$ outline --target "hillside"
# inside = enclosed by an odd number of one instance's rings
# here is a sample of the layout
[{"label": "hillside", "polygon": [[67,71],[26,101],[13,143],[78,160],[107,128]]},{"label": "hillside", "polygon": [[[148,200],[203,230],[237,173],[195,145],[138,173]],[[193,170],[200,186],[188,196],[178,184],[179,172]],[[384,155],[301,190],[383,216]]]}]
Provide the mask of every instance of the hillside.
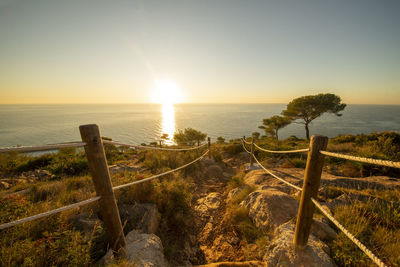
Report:
[{"label": "hillside", "polygon": [[[131,253],[137,257],[130,261],[111,263],[108,257],[103,258],[107,251],[105,231],[98,212],[100,207],[94,204],[65,212],[0,231],[1,248],[0,252],[1,266],[28,265],[79,265],[110,264],[144,266],[148,260],[156,266],[168,265],[175,266],[205,265],[210,266],[258,266],[283,264],[308,266],[314,264],[326,266],[368,266],[373,263],[333,225],[319,213],[315,213],[309,245],[311,249],[296,255],[290,252],[297,212],[299,195],[295,190],[261,170],[245,171],[245,165],[249,160],[249,155],[242,150],[240,142],[212,144],[213,159],[206,158],[182,171],[160,178],[117,191],[116,195],[120,214]],[[400,182],[398,174],[393,170],[327,158],[319,192],[319,199],[341,223],[388,265],[399,265],[400,218],[398,212],[400,201]],[[60,153],[33,157],[14,154],[1,154],[1,188],[0,224],[89,198],[95,194],[83,152],[75,149],[63,149]],[[114,186],[137,180],[178,167],[198,157],[201,152],[142,151],[106,145],[106,152]],[[273,156],[266,153],[256,152],[262,164],[285,180],[301,187],[306,156],[301,154]],[[366,136],[364,144],[350,136],[330,140],[330,150],[335,151],[372,152],[381,156],[396,145],[393,135],[382,134],[376,137]],[[290,138],[269,148],[282,149],[306,147],[307,141]],[[265,147],[271,144],[271,140],[258,140],[259,144]],[[390,155],[394,160],[399,155],[394,152]]]}]

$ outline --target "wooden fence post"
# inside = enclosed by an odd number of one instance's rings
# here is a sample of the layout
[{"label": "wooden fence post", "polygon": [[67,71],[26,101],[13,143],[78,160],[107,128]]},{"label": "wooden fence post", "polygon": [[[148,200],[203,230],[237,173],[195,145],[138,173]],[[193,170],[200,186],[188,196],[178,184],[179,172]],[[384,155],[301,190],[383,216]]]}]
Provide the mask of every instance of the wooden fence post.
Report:
[{"label": "wooden fence post", "polygon": [[315,198],[317,197],[324,160],[324,156],[318,151],[325,150],[329,139],[325,136],[319,135],[312,135],[310,143],[310,149],[308,153],[306,169],[305,170],[303,185],[300,203],[298,213],[294,238],[293,242],[296,250],[301,250],[306,247],[310,232],[315,207],[310,198]]},{"label": "wooden fence post", "polygon": [[115,257],[125,258],[127,257],[126,246],[126,242],[117,205],[112,187],[110,176],[99,128],[96,124],[91,124],[89,125],[81,125],[79,128],[82,140],[82,141],[86,143],[85,148],[86,155],[88,162],[89,169],[91,173],[97,195],[100,196],[100,211],[107,233],[108,241],[111,246]]},{"label": "wooden fence post", "polygon": [[250,162],[250,166],[253,166],[254,160],[253,155],[254,157],[254,138],[252,138],[251,147]]},{"label": "wooden fence post", "polygon": [[208,156],[210,160],[211,158],[211,144],[210,137],[208,137],[208,151],[209,149]]}]

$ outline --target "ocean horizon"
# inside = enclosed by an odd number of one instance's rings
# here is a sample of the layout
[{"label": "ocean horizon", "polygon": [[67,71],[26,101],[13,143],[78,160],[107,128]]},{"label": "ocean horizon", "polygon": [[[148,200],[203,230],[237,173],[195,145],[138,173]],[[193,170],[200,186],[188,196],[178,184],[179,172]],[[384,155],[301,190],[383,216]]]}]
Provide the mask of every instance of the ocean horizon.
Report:
[{"label": "ocean horizon", "polygon": [[[157,141],[163,133],[167,133],[171,138],[176,130],[191,127],[206,133],[215,141],[217,137],[221,136],[228,140],[244,136],[251,136],[251,133],[256,131],[264,135],[263,130],[257,128],[262,124],[262,119],[279,114],[285,108],[287,104],[241,104],[187,103],[167,105],[143,103],[129,104],[6,104],[0,105],[0,147],[21,145],[25,146],[48,144],[80,140],[79,125],[86,124],[98,124],[103,135],[119,141],[137,144]],[[327,113],[316,119],[310,125],[310,134],[321,134],[334,137],[340,134],[365,134],[384,131],[400,131],[400,105],[349,104],[340,117]],[[285,138],[294,135],[300,138],[305,138],[304,125],[293,123],[279,131],[279,138]]]}]

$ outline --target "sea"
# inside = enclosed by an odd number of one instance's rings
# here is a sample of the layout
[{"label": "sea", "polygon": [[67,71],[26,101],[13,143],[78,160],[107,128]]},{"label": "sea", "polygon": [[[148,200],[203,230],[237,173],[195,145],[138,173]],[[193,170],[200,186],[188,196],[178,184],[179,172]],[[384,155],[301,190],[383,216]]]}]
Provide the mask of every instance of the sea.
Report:
[{"label": "sea", "polygon": [[[228,140],[248,136],[257,131],[263,136],[263,130],[259,129],[263,119],[275,115],[279,115],[286,106],[285,104],[176,104],[172,105],[146,104],[50,104],[48,105],[0,105],[0,147],[42,145],[76,141],[80,140],[79,126],[86,124],[97,124],[100,128],[101,134],[114,140],[132,144],[148,143],[160,140],[160,136],[165,133],[170,137],[178,130],[190,127],[205,133],[213,140],[220,136]],[[333,137],[342,134],[356,134],[386,131],[400,131],[400,105],[348,105],[340,117],[327,113],[316,119],[310,125],[310,134],[321,134]],[[293,123],[279,131],[279,137],[284,138],[294,135],[300,138],[305,138],[304,124]],[[172,140],[166,143],[172,144]]]}]

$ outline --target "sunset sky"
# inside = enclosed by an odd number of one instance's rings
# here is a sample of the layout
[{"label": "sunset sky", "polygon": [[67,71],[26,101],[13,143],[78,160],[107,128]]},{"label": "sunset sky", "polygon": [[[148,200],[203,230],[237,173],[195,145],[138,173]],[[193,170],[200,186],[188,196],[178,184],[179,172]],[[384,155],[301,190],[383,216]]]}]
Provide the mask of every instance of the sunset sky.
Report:
[{"label": "sunset sky", "polygon": [[400,104],[400,1],[339,0],[335,1],[322,0],[308,1],[293,0],[261,1],[188,0],[176,1],[110,1],[0,0],[0,103],[130,103],[154,101],[154,93],[162,83],[179,91],[176,98],[183,102],[254,103],[285,103],[298,96],[326,92],[338,94],[346,104]]}]

